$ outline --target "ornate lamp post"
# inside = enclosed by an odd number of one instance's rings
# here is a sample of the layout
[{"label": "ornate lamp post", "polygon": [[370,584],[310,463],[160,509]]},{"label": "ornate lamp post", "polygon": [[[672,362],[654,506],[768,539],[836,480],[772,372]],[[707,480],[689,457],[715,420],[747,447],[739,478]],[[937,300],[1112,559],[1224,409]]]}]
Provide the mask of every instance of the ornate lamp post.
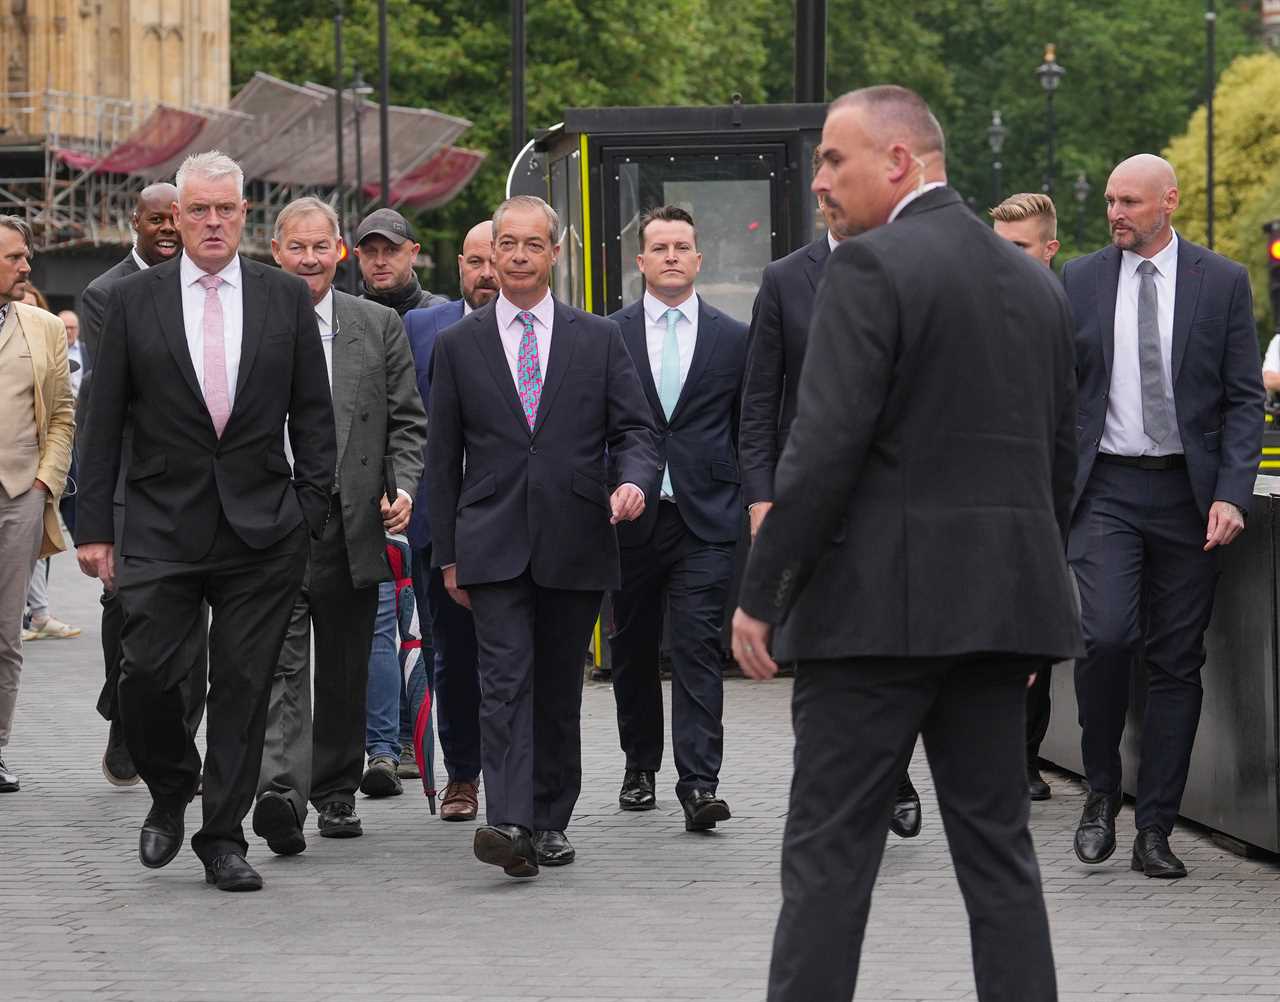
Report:
[{"label": "ornate lamp post", "polygon": [[1054,95],[1066,71],[1056,61],[1056,47],[1052,42],[1046,45],[1042,64],[1034,71],[1046,95],[1047,137],[1047,160],[1045,177],[1042,190],[1052,197],[1054,188],[1056,168],[1055,152],[1056,136],[1056,124],[1054,106]]},{"label": "ornate lamp post", "polygon": [[1003,124],[1000,110],[993,110],[991,123],[987,130],[987,137],[992,156],[992,182],[993,188],[992,205],[998,205],[1002,197],[1002,164],[1000,156],[1004,143],[1008,135],[1008,130]]},{"label": "ornate lamp post", "polygon": [[1088,181],[1085,171],[1080,171],[1073,187],[1073,192],[1078,205],[1076,228],[1076,248],[1081,250],[1084,240],[1085,206],[1093,187]]}]

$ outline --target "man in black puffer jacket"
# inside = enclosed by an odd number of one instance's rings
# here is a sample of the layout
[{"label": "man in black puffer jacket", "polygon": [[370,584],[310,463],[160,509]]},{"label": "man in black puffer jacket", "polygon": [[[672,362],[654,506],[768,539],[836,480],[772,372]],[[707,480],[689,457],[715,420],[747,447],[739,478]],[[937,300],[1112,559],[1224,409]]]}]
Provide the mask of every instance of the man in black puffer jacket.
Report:
[{"label": "man in black puffer jacket", "polygon": [[384,208],[371,213],[359,224],[355,239],[355,253],[363,280],[364,298],[396,310],[402,319],[409,310],[442,304],[449,300],[422,288],[413,266],[420,249],[405,218],[395,210]]}]

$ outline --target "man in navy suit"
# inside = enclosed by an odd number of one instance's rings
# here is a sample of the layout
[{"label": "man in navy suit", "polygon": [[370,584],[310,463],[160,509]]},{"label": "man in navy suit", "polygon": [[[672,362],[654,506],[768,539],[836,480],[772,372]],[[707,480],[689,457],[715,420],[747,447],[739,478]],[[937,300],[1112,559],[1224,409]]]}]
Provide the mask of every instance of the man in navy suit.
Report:
[{"label": "man in navy suit", "polygon": [[[441,572],[431,567],[431,528],[428,513],[426,476],[419,485],[408,532],[413,554],[413,580],[418,606],[430,615],[435,661],[435,691],[437,722],[449,780],[443,792],[439,816],[446,821],[474,821],[478,810],[478,786],[481,770],[479,711],[480,695],[474,623],[470,611],[452,600],[445,589]],[[414,357],[419,390],[425,407],[430,407],[431,361],[439,333],[497,297],[498,283],[492,260],[492,221],[486,220],[475,225],[465,237],[458,260],[462,299],[406,313],[403,321]]]},{"label": "man in navy suit", "polygon": [[613,315],[639,374],[659,435],[660,501],[636,521],[619,527],[623,583],[614,593],[613,676],[620,740],[627,761],[618,803],[625,810],[650,810],[656,806],[654,781],[663,753],[663,703],[658,661],[666,601],[672,648],[672,744],[677,773],[676,792],[684,810],[686,830],[707,830],[730,817],[729,807],[716,793],[723,745],[720,625],[723,620],[741,514],[737,450],[738,394],[745,365],[747,327],[710,306],[693,288],[701,262],[693,219],[687,211],[668,204],[640,216],[638,266],[646,280],[643,298]]},{"label": "man in navy suit", "polygon": [[534,196],[517,196],[501,204],[494,215],[494,261],[502,291],[496,300],[448,328],[436,342],[433,360],[427,469],[434,565],[439,566],[449,595],[474,612],[481,686],[482,765],[489,822],[475,831],[475,856],[513,876],[534,876],[542,865],[565,865],[576,855],[565,834],[581,785],[580,713],[585,653],[604,589],[618,588],[620,577],[616,524],[640,517],[657,486],[658,466],[653,423],[640,381],[615,322],[565,306],[554,299],[547,285],[559,248],[560,222],[552,207]]},{"label": "man in navy suit", "polygon": [[1079,584],[1087,654],[1075,668],[1084,766],[1090,790],[1075,838],[1075,852],[1084,863],[1102,863],[1115,851],[1115,817],[1121,802],[1120,742],[1127,714],[1132,658],[1141,650],[1149,673],[1137,788],[1136,839],[1130,866],[1152,877],[1182,878],[1187,871],[1167,843],[1180,807],[1201,706],[1201,667],[1217,577],[1217,548],[1231,543],[1244,527],[1260,453],[1264,401],[1248,274],[1243,267],[1177,236],[1170,223],[1180,199],[1173,167],[1154,155],[1138,155],[1119,164],[1108,181],[1106,200],[1113,245],[1066,265],[1063,278],[1076,324],[1079,456],[1068,555]]}]

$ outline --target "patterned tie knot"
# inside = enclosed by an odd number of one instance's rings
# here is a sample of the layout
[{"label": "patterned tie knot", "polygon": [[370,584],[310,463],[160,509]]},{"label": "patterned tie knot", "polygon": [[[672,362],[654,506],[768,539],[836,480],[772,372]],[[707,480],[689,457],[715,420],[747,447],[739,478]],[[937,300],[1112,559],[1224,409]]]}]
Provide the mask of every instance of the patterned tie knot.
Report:
[{"label": "patterned tie knot", "polygon": [[517,315],[517,319],[521,322],[523,329],[526,334],[534,332],[534,315],[529,311],[520,311]]},{"label": "patterned tie knot", "polygon": [[215,291],[225,282],[219,275],[206,275],[201,276],[197,281],[206,291]]},{"label": "patterned tie knot", "polygon": [[1149,260],[1145,260],[1140,263],[1138,270],[1143,276],[1153,275],[1156,271],[1156,268],[1153,262]]}]

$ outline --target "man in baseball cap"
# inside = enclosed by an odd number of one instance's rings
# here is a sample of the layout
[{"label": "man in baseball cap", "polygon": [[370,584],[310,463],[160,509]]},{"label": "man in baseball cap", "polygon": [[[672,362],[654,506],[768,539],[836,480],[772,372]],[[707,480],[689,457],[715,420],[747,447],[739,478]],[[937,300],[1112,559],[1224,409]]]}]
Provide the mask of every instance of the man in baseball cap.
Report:
[{"label": "man in baseball cap", "polygon": [[357,229],[355,239],[355,255],[359,264],[365,289],[364,298],[394,309],[402,318],[409,310],[442,304],[448,300],[422,288],[413,266],[420,248],[408,223],[398,211],[382,207],[366,216]]}]

